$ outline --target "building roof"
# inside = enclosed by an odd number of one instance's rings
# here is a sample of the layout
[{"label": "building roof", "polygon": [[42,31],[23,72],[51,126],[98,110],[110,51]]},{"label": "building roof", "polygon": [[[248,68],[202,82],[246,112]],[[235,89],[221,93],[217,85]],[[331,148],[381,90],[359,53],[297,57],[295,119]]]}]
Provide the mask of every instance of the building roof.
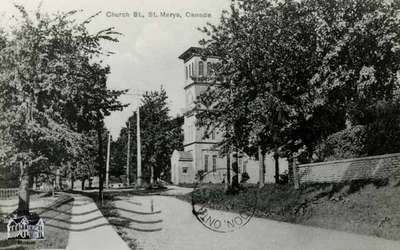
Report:
[{"label": "building roof", "polygon": [[185,62],[193,56],[196,55],[200,55],[202,51],[202,48],[196,47],[191,47],[188,49],[179,56],[178,58],[184,60],[184,62]]},{"label": "building roof", "polygon": [[193,157],[191,152],[180,151],[176,151],[179,153],[179,159],[177,160],[182,161],[193,161]]},{"label": "building roof", "polygon": [[20,223],[25,219],[28,223],[28,219],[27,221],[26,217],[22,216],[23,217],[11,218],[10,222],[12,222],[12,221],[18,224],[19,223]]},{"label": "building roof", "polygon": [[43,223],[43,220],[41,218],[37,217],[31,218],[29,219],[25,216],[19,216],[21,217],[14,218],[10,218],[9,223],[10,225],[13,222],[17,224],[24,222],[25,222],[29,225],[37,225],[39,223]]}]

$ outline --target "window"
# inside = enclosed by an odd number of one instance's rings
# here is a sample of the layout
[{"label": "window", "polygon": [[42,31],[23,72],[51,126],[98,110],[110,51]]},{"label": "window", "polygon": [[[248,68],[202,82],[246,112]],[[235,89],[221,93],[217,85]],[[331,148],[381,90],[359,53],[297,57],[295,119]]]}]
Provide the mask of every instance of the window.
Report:
[{"label": "window", "polygon": [[189,64],[189,76],[192,76],[192,73],[191,64]]},{"label": "window", "polygon": [[192,76],[196,75],[194,73],[194,63],[192,61],[192,68],[191,66],[192,70]]},{"label": "window", "polygon": [[208,172],[208,165],[209,155],[204,155],[204,168],[205,172]]},{"label": "window", "polygon": [[185,70],[185,78],[187,81],[188,77],[188,68],[186,65]]},{"label": "window", "polygon": [[208,62],[207,65],[207,75],[211,75],[211,62]]},{"label": "window", "polygon": [[187,174],[188,171],[188,167],[182,167],[182,172],[183,174]]},{"label": "window", "polygon": [[215,130],[212,130],[211,135],[211,139],[214,140],[215,140]]},{"label": "window", "polygon": [[203,76],[204,72],[204,64],[201,60],[199,63],[199,76]]},{"label": "window", "polygon": [[217,164],[217,157],[218,156],[214,155],[212,157],[212,162],[213,172],[216,172]]},{"label": "window", "polygon": [[190,140],[190,125],[187,126],[186,139],[188,143]]}]

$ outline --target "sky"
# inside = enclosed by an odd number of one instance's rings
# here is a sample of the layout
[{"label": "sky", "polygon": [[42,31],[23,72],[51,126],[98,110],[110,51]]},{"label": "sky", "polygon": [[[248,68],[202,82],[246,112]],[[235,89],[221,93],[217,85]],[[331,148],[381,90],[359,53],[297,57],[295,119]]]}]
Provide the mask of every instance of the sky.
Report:
[{"label": "sky", "polygon": [[[10,17],[18,13],[12,3],[23,4],[28,11],[35,11],[41,3],[41,12],[45,13],[66,12],[72,10],[84,10],[76,18],[86,18],[100,11],[100,15],[95,18],[89,28],[94,32],[105,28],[112,27],[123,34],[119,39],[119,43],[105,43],[105,48],[116,53],[103,61],[112,67],[108,80],[108,89],[130,89],[130,93],[136,91],[144,91],[159,90],[162,86],[166,91],[169,98],[170,116],[177,116],[184,107],[184,73],[183,62],[177,57],[188,48],[192,46],[198,46],[198,42],[204,35],[196,28],[205,26],[207,22],[217,24],[223,9],[228,9],[231,0],[97,0],[2,0],[0,10],[0,27],[7,27],[10,22]],[[131,104],[122,111],[112,113],[105,121],[106,126],[111,132],[115,141],[128,118],[136,108],[137,102],[134,95],[125,95],[120,98],[121,103]],[[187,17],[186,12],[195,13],[206,13],[208,17]],[[178,13],[182,17],[161,17],[161,12],[170,13]],[[149,17],[149,12],[156,13],[157,17]],[[143,17],[135,17],[135,13],[140,12]]]}]

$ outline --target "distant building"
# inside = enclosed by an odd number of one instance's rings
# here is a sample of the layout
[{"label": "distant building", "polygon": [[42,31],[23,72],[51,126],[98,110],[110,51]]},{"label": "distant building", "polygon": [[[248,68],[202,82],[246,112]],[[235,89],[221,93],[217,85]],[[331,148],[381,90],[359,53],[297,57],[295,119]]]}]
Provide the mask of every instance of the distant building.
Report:
[{"label": "distant building", "polygon": [[13,239],[11,238],[20,239],[44,239],[44,224],[42,219],[41,218],[33,219],[29,219],[25,216],[20,216],[22,217],[14,218],[10,218],[8,223],[7,226],[7,235],[8,239]]},{"label": "distant building", "polygon": [[107,188],[121,188],[125,186],[124,183],[124,181],[120,178],[122,177],[110,176],[109,179],[109,187]]},{"label": "distant building", "polygon": [[[183,127],[184,135],[184,151],[174,151],[171,158],[171,180],[174,184],[185,183],[193,183],[200,170],[211,173],[207,175],[208,181],[216,183],[223,180],[225,175],[224,171],[215,171],[218,169],[226,169],[227,157],[220,157],[218,149],[213,147],[222,139],[219,131],[214,131],[206,138],[204,137],[205,133],[205,129],[196,126],[196,116],[195,101],[201,93],[207,90],[210,82],[210,73],[213,64],[218,63],[219,59],[215,57],[201,58],[201,48],[191,47],[178,57],[184,61],[184,73],[185,107],[183,111],[184,117],[184,123]],[[238,162],[240,173],[247,172],[250,178],[248,182],[256,184],[259,180],[259,170],[258,161],[251,159],[245,155],[242,155]],[[273,172],[268,171],[268,162],[274,163],[271,156],[266,156],[266,170],[267,176],[266,181],[273,181]],[[287,161],[282,159],[280,163],[281,170],[287,169]],[[231,165],[234,161],[231,154]]]},{"label": "distant building", "polygon": [[[98,188],[99,186],[99,176],[92,176],[90,177],[84,181],[84,189]],[[74,180],[74,190],[82,190],[82,181],[81,179],[78,179]],[[65,189],[71,189],[72,185],[71,179],[70,178],[65,180]]]}]

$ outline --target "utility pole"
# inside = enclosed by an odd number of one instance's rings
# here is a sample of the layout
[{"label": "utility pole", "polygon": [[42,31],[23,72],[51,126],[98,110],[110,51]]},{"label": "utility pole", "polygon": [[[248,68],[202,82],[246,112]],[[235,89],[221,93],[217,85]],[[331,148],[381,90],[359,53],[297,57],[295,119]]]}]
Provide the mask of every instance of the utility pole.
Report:
[{"label": "utility pole", "polygon": [[140,128],[140,111],[139,102],[138,100],[137,111],[137,185],[140,187],[142,184],[142,174],[141,157],[141,147]]},{"label": "utility pole", "polygon": [[108,136],[107,153],[106,171],[106,188],[108,188],[109,184],[109,175],[110,159],[110,148],[111,138],[111,134],[109,131]]},{"label": "utility pole", "polygon": [[128,135],[127,146],[127,166],[126,170],[127,180],[127,186],[131,185],[130,184],[130,180],[129,176],[130,170],[130,164],[129,166],[130,162],[129,160],[130,156],[130,122],[128,119],[128,127],[127,131]]},{"label": "utility pole", "polygon": [[[137,129],[136,128],[137,134],[137,180],[136,185],[140,187],[142,184],[142,170],[141,161],[142,163],[141,156],[141,149],[140,128],[140,100],[140,96],[144,93],[141,91],[137,90],[133,92],[135,93],[129,94],[124,94],[127,95],[135,96],[137,101],[137,111],[136,109],[137,115],[137,119],[136,123]],[[128,157],[127,159],[127,182],[129,186],[129,159]],[[128,128],[128,156],[129,158],[129,151],[130,149],[129,145],[130,141],[130,133]],[[128,123],[129,128],[130,128],[130,124]]]}]

